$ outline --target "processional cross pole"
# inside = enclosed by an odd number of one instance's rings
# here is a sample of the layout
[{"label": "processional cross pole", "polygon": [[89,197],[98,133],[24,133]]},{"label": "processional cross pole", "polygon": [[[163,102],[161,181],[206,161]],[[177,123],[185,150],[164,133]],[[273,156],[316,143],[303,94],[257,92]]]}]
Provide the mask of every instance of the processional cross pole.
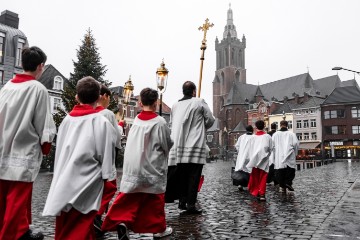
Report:
[{"label": "processional cross pole", "polygon": [[204,54],[207,47],[206,44],[206,35],[209,28],[214,26],[214,24],[213,23],[209,23],[209,19],[207,17],[204,24],[198,28],[199,30],[204,32],[204,36],[202,42],[201,48],[200,48],[202,51],[200,59],[201,60],[200,69],[200,74],[198,90],[198,97],[200,97],[201,90],[202,76],[203,66],[203,62],[205,58],[204,59]]}]

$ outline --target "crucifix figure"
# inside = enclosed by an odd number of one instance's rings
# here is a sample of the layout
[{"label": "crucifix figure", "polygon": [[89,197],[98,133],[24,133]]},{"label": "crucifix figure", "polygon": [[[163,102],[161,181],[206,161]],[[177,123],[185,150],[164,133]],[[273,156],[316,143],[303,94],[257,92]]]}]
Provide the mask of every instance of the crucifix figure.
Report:
[{"label": "crucifix figure", "polygon": [[204,36],[203,41],[205,44],[206,40],[206,34],[210,27],[213,27],[214,25],[213,23],[209,23],[209,19],[208,18],[206,19],[204,24],[197,29],[204,31]]}]

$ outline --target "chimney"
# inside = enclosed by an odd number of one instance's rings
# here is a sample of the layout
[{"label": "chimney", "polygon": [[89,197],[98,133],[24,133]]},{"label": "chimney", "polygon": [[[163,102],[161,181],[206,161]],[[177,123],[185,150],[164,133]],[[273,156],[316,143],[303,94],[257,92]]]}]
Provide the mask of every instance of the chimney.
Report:
[{"label": "chimney", "polygon": [[18,29],[19,23],[19,21],[18,14],[15,13],[8,10],[6,10],[2,12],[0,16],[0,23],[11,27],[14,28]]}]

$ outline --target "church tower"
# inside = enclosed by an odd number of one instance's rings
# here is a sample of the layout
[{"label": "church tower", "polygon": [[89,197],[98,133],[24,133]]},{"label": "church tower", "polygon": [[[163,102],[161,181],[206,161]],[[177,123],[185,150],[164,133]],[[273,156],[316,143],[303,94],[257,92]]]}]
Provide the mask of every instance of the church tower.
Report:
[{"label": "church tower", "polygon": [[237,36],[236,26],[233,23],[233,12],[230,4],[227,14],[227,23],[225,27],[223,35],[223,38],[220,43],[217,37],[215,41],[216,61],[216,68],[215,77],[213,83],[213,112],[215,117],[219,117],[220,113],[220,110],[224,104],[232,86],[236,82],[246,83],[245,54],[246,43],[246,39],[243,34],[241,41]]}]

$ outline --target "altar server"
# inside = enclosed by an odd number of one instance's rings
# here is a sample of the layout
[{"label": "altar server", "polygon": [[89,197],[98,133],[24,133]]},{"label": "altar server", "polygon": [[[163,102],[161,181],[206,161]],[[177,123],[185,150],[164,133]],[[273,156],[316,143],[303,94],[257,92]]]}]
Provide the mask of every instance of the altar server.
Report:
[{"label": "altar server", "polygon": [[172,142],[170,138],[170,131],[164,119],[155,113],[158,99],[158,91],[148,88],[144,88],[140,94],[140,105],[144,111],[137,115],[129,132],[124,155],[123,175],[120,184],[120,193],[116,198],[105,218],[102,227],[102,231],[117,231],[119,240],[129,239],[128,228],[137,233],[154,233],[154,237],[162,237],[172,234],[172,227],[166,227],[165,214],[165,203],[164,194],[166,186],[167,170],[167,158]]},{"label": "altar server", "polygon": [[100,92],[100,86],[98,82],[91,77],[85,77],[78,81],[76,88],[77,93],[76,98],[80,104],[75,106],[68,116],[65,117],[59,128],[55,158],[54,175],[44,209],[43,216],[56,216],[55,240],[72,239],[77,239],[82,240],[95,239],[95,234],[93,223],[95,217],[99,209],[103,191],[104,181],[113,177],[113,163],[115,155],[115,146],[117,139],[114,129],[110,122],[95,110]]},{"label": "altar server", "polygon": [[43,51],[37,47],[25,47],[21,53],[21,61],[24,72],[16,75],[13,79],[8,81],[3,87],[0,92],[0,239],[5,240],[32,239],[44,239],[43,233],[34,233],[28,228],[31,223],[31,203],[33,183],[38,174],[42,160],[43,154],[49,154],[51,143],[56,133],[56,128],[51,115],[49,97],[47,89],[37,80],[41,77],[47,57]]},{"label": "altar server", "polygon": [[249,193],[254,196],[259,198],[260,201],[265,201],[266,185],[267,176],[269,169],[269,157],[271,152],[272,146],[272,141],[271,136],[264,131],[264,127],[265,125],[263,120],[258,120],[255,124],[257,130],[253,139],[252,140],[252,147],[250,155],[250,160],[246,167],[251,170],[251,172],[248,187]]},{"label": "altar server", "polygon": [[288,131],[288,121],[284,120],[280,122],[280,130],[273,134],[272,138],[274,149],[274,158],[275,178],[280,183],[280,192],[286,192],[286,188],[290,191],[294,191],[292,184],[294,177],[295,179],[296,163],[296,156],[298,151],[299,143],[295,133]]}]

